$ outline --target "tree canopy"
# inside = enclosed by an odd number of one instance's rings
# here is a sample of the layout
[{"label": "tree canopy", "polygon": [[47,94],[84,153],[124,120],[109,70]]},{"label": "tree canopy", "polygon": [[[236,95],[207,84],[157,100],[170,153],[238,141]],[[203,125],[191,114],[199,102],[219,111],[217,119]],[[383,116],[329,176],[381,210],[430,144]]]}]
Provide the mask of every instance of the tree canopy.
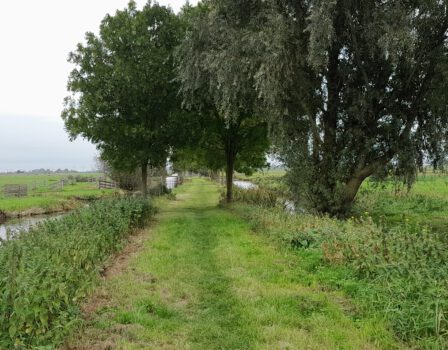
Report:
[{"label": "tree canopy", "polygon": [[[98,37],[90,33],[69,59],[78,67],[70,75],[69,88],[72,94],[67,100],[63,117],[72,136],[81,135],[97,143],[106,158],[118,167],[132,167],[163,163],[170,152],[177,156],[183,154],[212,168],[225,167],[227,174],[227,200],[231,200],[233,169],[249,170],[261,165],[268,147],[268,128],[276,149],[287,166],[289,183],[297,201],[306,201],[315,210],[343,216],[350,208],[363,181],[370,176],[393,172],[409,184],[413,182],[417,168],[429,162],[438,167],[446,161],[448,121],[447,91],[448,65],[448,5],[446,0],[385,1],[381,0],[205,0],[194,7],[187,5],[177,17],[167,8],[149,3],[139,12],[131,1],[128,8],[104,19]],[[180,99],[185,110],[179,110]]]},{"label": "tree canopy", "polygon": [[[250,36],[258,39],[258,54],[254,61],[260,62],[255,77],[257,90],[270,110],[282,156],[289,168],[290,183],[298,198],[305,198],[317,210],[341,215],[349,209],[362,182],[368,177],[389,166],[411,182],[418,166],[429,160],[437,166],[446,154],[446,139],[448,127],[447,98],[447,54],[448,6],[446,1],[430,0],[402,1],[381,1],[325,0],[299,1],[283,0],[270,2],[268,8],[258,12],[261,32],[253,31]],[[247,0],[246,5],[267,4],[263,1]]]},{"label": "tree canopy", "polygon": [[180,107],[177,97],[177,85],[174,81],[174,72],[173,51],[181,39],[182,31],[179,19],[171,10],[157,4],[147,3],[141,11],[137,9],[135,2],[131,1],[126,9],[105,17],[101,24],[98,37],[92,33],[86,33],[86,43],[78,45],[77,50],[71,53],[69,59],[76,67],[70,75],[68,87],[72,94],[67,98],[63,116],[66,127],[72,137],[80,135],[95,143],[102,153],[102,157],[115,167],[130,170],[140,167],[142,174],[143,192],[146,193],[147,166],[163,166],[166,162],[170,147],[169,133],[166,131],[171,113]]},{"label": "tree canopy", "polygon": [[199,5],[193,12],[190,8],[184,14],[188,28],[186,37],[178,49],[178,57],[177,78],[180,83],[180,90],[186,108],[196,111],[196,115],[200,118],[200,129],[204,131],[198,135],[199,145],[203,149],[202,154],[210,169],[226,169],[227,201],[232,201],[233,174],[235,169],[248,172],[266,164],[266,153],[269,147],[267,124],[260,116],[263,112],[258,107],[257,93],[254,88],[254,75],[253,54],[249,45],[252,39],[246,37],[244,28],[239,25],[240,14],[231,10],[232,6],[223,12],[222,4],[211,1]]}]

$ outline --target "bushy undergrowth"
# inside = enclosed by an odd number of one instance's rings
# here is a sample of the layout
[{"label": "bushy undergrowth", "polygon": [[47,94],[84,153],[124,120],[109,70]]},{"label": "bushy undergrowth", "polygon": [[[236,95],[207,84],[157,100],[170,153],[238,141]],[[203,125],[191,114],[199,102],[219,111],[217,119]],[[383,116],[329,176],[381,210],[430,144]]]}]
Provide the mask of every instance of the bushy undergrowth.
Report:
[{"label": "bushy undergrowth", "polygon": [[121,198],[100,201],[58,220],[48,221],[27,233],[20,233],[8,241],[3,241],[0,247],[0,349],[25,348],[32,348],[58,344],[78,320],[80,302],[88,293],[107,258],[122,247],[126,238],[135,228],[142,226],[154,210],[147,199]]},{"label": "bushy undergrowth", "polygon": [[[304,214],[290,215],[280,208],[268,208],[261,206],[238,204],[234,208],[249,220],[255,228],[264,232],[277,240],[303,252],[304,261],[313,260],[313,270],[335,267],[334,271],[318,277],[319,282],[337,288],[341,288],[357,300],[364,311],[381,315],[391,326],[401,339],[414,345],[416,349],[448,349],[448,251],[445,238],[418,225],[406,221],[403,225],[382,229],[366,214],[358,219],[341,220]],[[335,271],[340,267],[350,269],[342,275]],[[354,283],[341,280],[345,278],[354,278]],[[365,286],[354,289],[353,283]]]}]

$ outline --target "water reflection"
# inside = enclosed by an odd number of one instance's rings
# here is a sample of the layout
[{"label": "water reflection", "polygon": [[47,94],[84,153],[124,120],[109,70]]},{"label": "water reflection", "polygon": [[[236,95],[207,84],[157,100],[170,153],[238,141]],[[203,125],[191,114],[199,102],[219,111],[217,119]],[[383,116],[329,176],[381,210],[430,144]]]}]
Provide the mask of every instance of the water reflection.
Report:
[{"label": "water reflection", "polygon": [[32,227],[44,221],[51,219],[57,219],[67,214],[65,213],[60,213],[56,214],[38,216],[34,216],[15,219],[10,219],[0,225],[0,238],[6,239],[7,235],[7,231],[12,232],[10,233],[15,233],[19,231],[28,231]]},{"label": "water reflection", "polygon": [[233,183],[236,187],[244,189],[257,189],[258,187],[257,185],[249,181],[234,180]]}]

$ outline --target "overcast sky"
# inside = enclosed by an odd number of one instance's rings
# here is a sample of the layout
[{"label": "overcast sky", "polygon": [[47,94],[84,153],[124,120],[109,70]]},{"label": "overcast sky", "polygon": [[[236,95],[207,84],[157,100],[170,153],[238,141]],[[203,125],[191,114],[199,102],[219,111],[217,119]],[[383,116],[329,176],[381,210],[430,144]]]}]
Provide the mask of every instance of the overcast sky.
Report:
[{"label": "overcast sky", "polygon": [[[20,169],[27,170],[38,168],[70,168],[80,170],[88,170],[94,167],[95,146],[83,141],[70,143],[64,130],[60,115],[63,104],[63,98],[67,95],[66,86],[68,74],[73,67],[67,61],[68,53],[73,50],[78,42],[83,41],[85,32],[90,31],[96,32],[103,17],[108,13],[112,13],[127,6],[128,0],[5,0],[0,2],[0,172]],[[171,6],[177,12],[186,0],[158,0],[159,4]],[[147,1],[137,0],[137,4],[141,7]],[[190,4],[195,4],[198,0],[191,0]]]}]

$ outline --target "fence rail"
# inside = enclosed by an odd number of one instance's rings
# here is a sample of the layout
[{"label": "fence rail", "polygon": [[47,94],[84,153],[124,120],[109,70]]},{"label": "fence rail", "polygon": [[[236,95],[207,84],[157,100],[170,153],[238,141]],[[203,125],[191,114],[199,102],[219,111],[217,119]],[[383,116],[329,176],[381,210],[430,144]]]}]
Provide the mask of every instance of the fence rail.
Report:
[{"label": "fence rail", "polygon": [[26,197],[28,193],[28,186],[26,185],[4,185],[4,189],[3,187],[5,197]]},{"label": "fence rail", "polygon": [[117,188],[117,184],[115,182],[100,180],[99,181],[98,183],[99,189],[113,189]]}]

